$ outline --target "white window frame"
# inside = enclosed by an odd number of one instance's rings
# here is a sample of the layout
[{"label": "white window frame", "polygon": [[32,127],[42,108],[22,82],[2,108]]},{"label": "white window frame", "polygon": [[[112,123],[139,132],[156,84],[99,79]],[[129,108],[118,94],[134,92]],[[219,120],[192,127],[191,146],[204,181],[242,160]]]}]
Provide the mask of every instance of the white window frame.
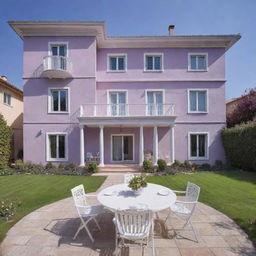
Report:
[{"label": "white window frame", "polygon": [[[7,92],[3,92],[3,104],[4,104],[10,107],[12,106],[12,95],[11,94]],[[6,102],[5,101],[5,95],[8,95],[10,98],[10,104]]]},{"label": "white window frame", "polygon": [[[63,162],[68,161],[68,133],[66,132],[47,132],[46,135],[46,161],[51,162]],[[50,146],[49,135],[65,135],[65,158],[51,158],[50,155]],[[58,145],[57,147],[57,153],[58,151]]]},{"label": "white window frame", "polygon": [[[144,53],[144,72],[163,72],[164,70],[164,54],[162,53]],[[157,56],[161,57],[161,69],[159,70],[154,70],[156,69],[149,70],[147,69],[147,65],[146,65],[147,63],[146,58],[148,57],[155,57],[153,56]],[[153,59],[153,69],[154,67],[154,58]]]},{"label": "white window frame", "polygon": [[[188,159],[191,160],[209,160],[209,146],[210,136],[209,132],[188,132]],[[197,156],[197,157],[192,157],[191,154],[191,135],[204,135],[208,136],[206,138],[206,144],[207,142],[206,149],[206,155],[205,157],[201,157]],[[198,156],[199,146],[198,139],[197,140],[197,154]],[[198,138],[199,138],[200,137],[196,137]]]},{"label": "white window frame", "polygon": [[[133,134],[111,134],[111,144],[110,142],[111,157],[110,162],[113,163],[119,163],[134,162],[135,160],[135,135]],[[123,136],[121,137],[128,136],[132,136],[133,140],[133,158],[132,160],[128,160],[114,161],[113,158],[113,136]],[[123,157],[123,151],[122,153],[122,159]],[[122,143],[123,143],[123,139],[122,138]],[[123,144],[122,145],[122,150],[123,148]]]},{"label": "white window frame", "polygon": [[[48,89],[48,114],[69,114],[70,112],[70,88],[68,87],[51,87],[49,88]],[[67,102],[67,106],[68,110],[66,111],[53,111],[52,106],[52,96],[51,91],[53,90],[67,90],[67,95],[68,99]]]},{"label": "white window frame", "polygon": [[[199,52],[195,53],[188,53],[188,71],[195,72],[203,72],[208,71],[208,53],[204,52]],[[205,56],[206,60],[206,69],[191,69],[191,56]]]},{"label": "white window frame", "polygon": [[55,45],[57,46],[66,45],[66,56],[64,57],[68,57],[68,43],[66,40],[65,42],[61,41],[57,41],[55,42],[48,42],[48,55],[51,56],[52,56],[52,52],[51,47]]},{"label": "white window frame", "polygon": [[[122,73],[127,72],[127,54],[125,53],[111,53],[107,54],[107,72],[113,72]],[[111,70],[110,67],[110,59],[111,57],[116,58],[120,57],[124,57],[124,61],[125,69],[123,70]],[[118,68],[118,60],[116,65],[117,65]]]},{"label": "white window frame", "polygon": [[[206,114],[208,113],[209,107],[208,93],[208,89],[202,88],[192,88],[194,89],[190,88],[192,89],[187,89],[187,96],[188,112],[190,114],[201,114],[199,113],[204,114],[202,113]],[[190,108],[190,92],[192,92],[193,91],[201,91],[206,92],[206,111],[201,111],[195,110],[197,111],[192,111]],[[198,108],[198,99],[196,102],[197,105],[196,106],[197,110]]]},{"label": "white window frame", "polygon": [[165,113],[165,89],[146,89],[145,91],[145,95],[146,111],[146,116],[150,116],[148,113],[148,92],[162,92],[163,98],[163,113]]},{"label": "white window frame", "polygon": [[[118,89],[116,90],[107,90],[107,109],[108,107],[107,112],[108,116],[112,116],[111,114],[110,109],[109,107],[111,103],[110,96],[111,93],[117,93],[122,92],[120,93],[124,92],[125,93],[126,105],[127,106],[126,109],[126,116],[129,116],[129,111],[128,96],[128,90],[122,89]],[[113,116],[114,117],[121,117],[119,116]]]}]

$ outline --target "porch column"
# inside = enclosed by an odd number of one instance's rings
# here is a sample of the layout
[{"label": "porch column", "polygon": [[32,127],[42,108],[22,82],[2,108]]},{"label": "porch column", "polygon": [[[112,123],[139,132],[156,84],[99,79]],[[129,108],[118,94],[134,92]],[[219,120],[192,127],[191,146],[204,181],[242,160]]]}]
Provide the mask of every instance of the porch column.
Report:
[{"label": "porch column", "polygon": [[172,162],[173,164],[175,159],[174,144],[174,125],[171,125],[169,128],[169,163],[171,166]]},{"label": "porch column", "polygon": [[79,128],[80,126],[80,165],[81,167],[85,166],[85,162],[84,147],[84,125],[80,125]]},{"label": "porch column", "polygon": [[102,124],[99,128],[100,128],[99,137],[99,146],[100,158],[100,162],[99,166],[102,167],[104,167],[104,129],[103,131],[104,127]]},{"label": "porch column", "polygon": [[157,126],[154,126],[153,135],[153,161],[154,165],[157,165],[158,155],[158,131]]},{"label": "porch column", "polygon": [[143,126],[140,126],[140,137],[139,152],[139,165],[141,166],[143,165],[144,157],[144,133],[143,128],[144,130]]}]

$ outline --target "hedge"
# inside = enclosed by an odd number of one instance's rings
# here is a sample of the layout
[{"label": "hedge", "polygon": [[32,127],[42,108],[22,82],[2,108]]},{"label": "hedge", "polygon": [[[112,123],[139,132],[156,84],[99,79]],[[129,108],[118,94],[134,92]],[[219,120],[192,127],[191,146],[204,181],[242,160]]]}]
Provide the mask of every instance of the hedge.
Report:
[{"label": "hedge", "polygon": [[11,145],[12,131],[10,127],[9,127],[4,119],[3,115],[0,114],[0,168],[6,168],[8,165],[10,159],[11,153]]},{"label": "hedge", "polygon": [[256,171],[256,122],[249,122],[251,123],[243,124],[231,128],[227,128],[222,131],[222,138],[223,144],[227,158],[230,164],[234,167],[240,168],[244,170],[252,170]]}]

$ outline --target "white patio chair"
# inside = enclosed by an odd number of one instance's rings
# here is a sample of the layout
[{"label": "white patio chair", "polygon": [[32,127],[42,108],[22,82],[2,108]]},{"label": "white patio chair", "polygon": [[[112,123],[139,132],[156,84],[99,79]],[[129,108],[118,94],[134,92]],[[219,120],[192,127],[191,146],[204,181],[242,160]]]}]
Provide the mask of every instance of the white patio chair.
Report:
[{"label": "white patio chair", "polygon": [[138,209],[132,208],[134,209],[120,210],[116,211],[114,221],[116,229],[116,250],[120,251],[122,247],[132,244],[128,241],[133,242],[140,241],[141,251],[143,255],[143,247],[148,247],[151,242],[152,251],[152,255],[155,256],[154,239],[154,222],[153,215],[152,211],[143,209]]},{"label": "white patio chair", "polygon": [[74,187],[71,191],[73,198],[81,223],[78,229],[73,238],[73,240],[76,239],[76,238],[80,231],[84,228],[87,232],[92,242],[94,242],[94,240],[89,230],[87,225],[90,221],[94,221],[98,229],[100,230],[100,227],[96,219],[96,216],[104,212],[104,209],[102,205],[88,205],[87,202],[83,184],[78,186]]},{"label": "white patio chair", "polygon": [[86,161],[91,161],[93,158],[93,156],[91,152],[87,152],[86,155]]},{"label": "white patio chair", "polygon": [[172,211],[176,216],[177,216],[186,220],[183,226],[180,230],[184,230],[188,223],[191,227],[194,234],[196,238],[197,243],[198,241],[197,236],[192,224],[191,224],[190,220],[196,208],[200,192],[200,187],[195,184],[188,182],[187,184],[186,191],[176,191],[174,190],[172,191],[178,194],[185,194],[185,196],[181,197],[181,200],[176,200],[175,204],[171,205],[169,213],[165,221],[166,222]]},{"label": "white patio chair", "polygon": [[126,174],[124,174],[124,183],[127,184],[128,184],[130,180],[134,177],[135,177],[135,175],[130,173]]}]

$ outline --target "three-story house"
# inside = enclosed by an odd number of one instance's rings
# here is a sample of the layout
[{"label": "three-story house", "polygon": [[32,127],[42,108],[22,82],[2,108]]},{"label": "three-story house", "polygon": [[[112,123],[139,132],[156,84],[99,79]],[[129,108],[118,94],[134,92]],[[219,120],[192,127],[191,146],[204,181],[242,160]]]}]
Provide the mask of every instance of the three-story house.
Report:
[{"label": "three-story house", "polygon": [[151,155],[155,165],[159,158],[164,159],[170,164],[176,159],[181,161],[188,160],[196,164],[206,163],[213,164],[217,160],[225,161],[220,133],[226,122],[225,97],[225,52],[240,39],[240,35],[199,35],[177,36],[173,34],[174,26],[169,26],[169,36],[140,36],[110,37],[106,34],[104,22],[90,22],[16,21],[11,21],[10,25],[22,39],[24,43],[24,64],[23,68],[24,90],[24,160],[36,163],[59,162],[74,162],[83,166],[87,158],[93,156],[99,156],[100,166],[118,163],[129,163],[142,165],[146,153]]}]

